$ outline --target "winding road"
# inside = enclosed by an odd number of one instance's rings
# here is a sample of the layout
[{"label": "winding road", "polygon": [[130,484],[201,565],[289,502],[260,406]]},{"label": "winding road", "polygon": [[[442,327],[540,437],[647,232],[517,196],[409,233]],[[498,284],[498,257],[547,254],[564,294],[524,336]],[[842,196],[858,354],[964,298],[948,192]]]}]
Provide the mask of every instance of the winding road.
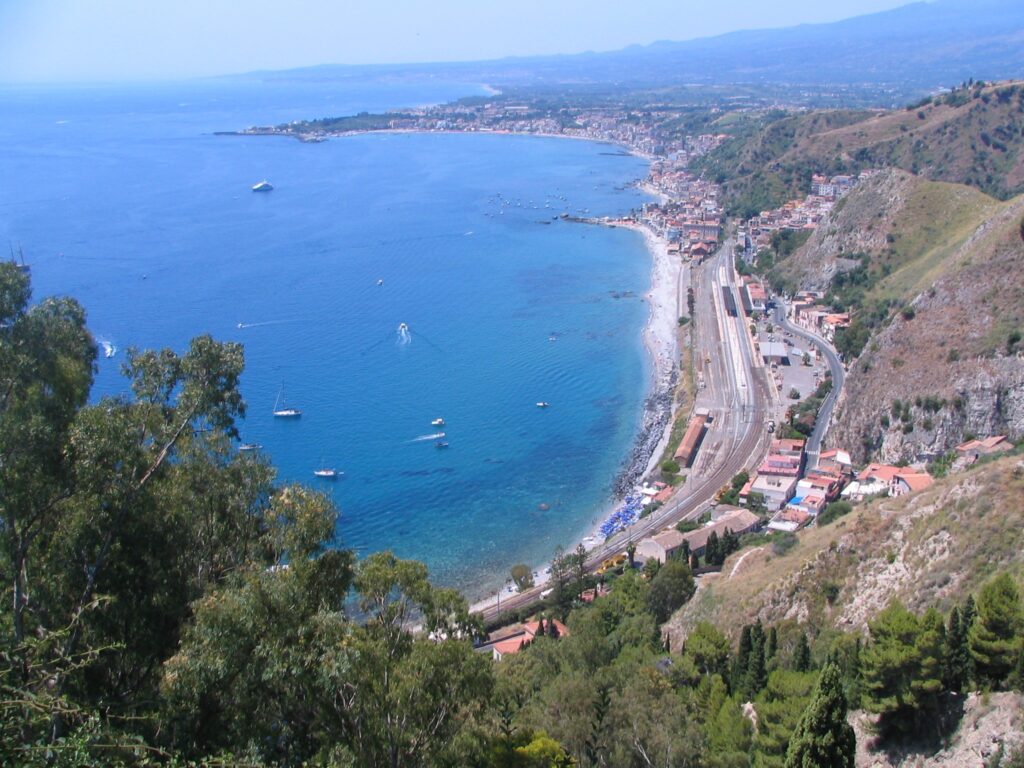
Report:
[{"label": "winding road", "polygon": [[844,387],[846,371],[838,355],[832,346],[819,336],[792,323],[788,316],[788,309],[781,299],[776,299],[774,318],[776,323],[795,335],[814,345],[826,359],[832,380],[832,387],[822,404],[815,422],[815,426],[805,448],[808,469],[816,468],[820,454],[823,440],[829,425],[838,398]]}]

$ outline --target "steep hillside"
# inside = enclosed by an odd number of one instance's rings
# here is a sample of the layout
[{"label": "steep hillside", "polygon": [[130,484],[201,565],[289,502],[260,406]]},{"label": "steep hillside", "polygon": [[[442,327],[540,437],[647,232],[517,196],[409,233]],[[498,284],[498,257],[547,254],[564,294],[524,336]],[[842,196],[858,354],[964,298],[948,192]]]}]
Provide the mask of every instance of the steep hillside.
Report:
[{"label": "steep hillside", "polygon": [[859,460],[935,460],[971,435],[1009,434],[1013,439],[1024,437],[1024,244],[1024,195],[1003,203],[967,186],[930,181],[892,169],[865,182],[844,198],[802,247],[771,270],[768,277],[776,287],[790,292],[800,289],[826,291],[826,303],[852,314],[851,328],[837,334],[836,345],[850,362],[848,379],[827,438],[828,445],[848,448]]},{"label": "steep hillside", "polygon": [[708,620],[737,637],[742,626],[758,618],[766,624],[795,620],[816,635],[833,629],[864,630],[868,621],[894,597],[918,612],[933,604],[946,609],[975,591],[995,573],[1006,570],[1018,578],[1024,575],[1024,461],[1018,456],[1009,456],[940,481],[928,491],[914,496],[882,499],[857,507],[854,512],[823,528],[812,527],[800,533],[798,546],[780,556],[770,546],[738,552],[726,562],[721,574],[702,577],[696,596],[666,625],[675,648],[699,621]]},{"label": "steep hillside", "polygon": [[973,84],[925,100],[905,109],[875,112],[839,110],[789,114],[774,112],[747,116],[722,130],[735,137],[696,165],[699,170],[724,182],[730,214],[745,216],[779,205],[792,196],[805,194],[812,172],[842,173],[874,168],[899,168],[928,179],[971,185],[996,198],[1007,199],[1024,191],[1024,82],[1012,81],[991,85]]},{"label": "steep hillside", "polygon": [[888,170],[862,183],[836,205],[828,220],[815,230],[804,246],[774,270],[773,279],[793,289],[828,290],[836,273],[849,271],[860,265],[864,254],[869,255],[872,280],[864,292],[865,301],[890,299],[894,302],[911,300],[917,291],[929,287],[944,264],[948,249],[964,241],[983,221],[1002,207],[1001,203],[970,187],[932,182],[899,170]]},{"label": "steep hillside", "polygon": [[858,123],[820,132],[793,146],[778,159],[783,166],[815,159],[822,161],[840,158],[854,167],[898,167],[927,178],[969,184],[1003,200],[1024,191],[1024,83],[1016,81],[988,86],[978,85],[933,98],[907,109],[883,113]]}]

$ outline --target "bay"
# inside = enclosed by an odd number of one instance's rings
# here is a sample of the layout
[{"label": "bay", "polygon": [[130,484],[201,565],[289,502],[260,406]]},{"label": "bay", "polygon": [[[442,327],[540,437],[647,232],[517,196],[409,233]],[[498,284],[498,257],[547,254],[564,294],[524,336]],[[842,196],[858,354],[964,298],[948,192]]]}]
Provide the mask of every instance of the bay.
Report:
[{"label": "bay", "polygon": [[[125,390],[118,371],[126,346],[182,348],[200,332],[244,343],[247,363],[242,389],[250,410],[241,427],[243,441],[260,444],[284,481],[306,482],[333,496],[341,511],[338,540],[363,554],[383,549],[427,562],[436,581],[477,594],[502,582],[512,563],[538,564],[589,529],[609,503],[609,486],[637,432],[651,372],[640,342],[651,259],[636,233],[562,221],[558,214],[616,215],[646,199],[628,184],[646,173],[645,163],[596,143],[522,136],[430,134],[366,134],[310,145],[283,138],[213,136],[219,130],[442,101],[481,90],[472,84],[335,83],[216,80],[146,87],[71,89],[0,89],[0,238],[23,248],[32,268],[35,295],[72,294],[85,305],[94,334],[120,351],[99,361],[96,397]],[[297,421],[274,419],[270,412],[282,390],[285,402],[305,412]],[[317,481],[311,471],[326,464],[345,471],[336,482]],[[445,449],[430,438],[434,418],[444,418]],[[249,187],[266,178],[274,192],[254,195]]]}]

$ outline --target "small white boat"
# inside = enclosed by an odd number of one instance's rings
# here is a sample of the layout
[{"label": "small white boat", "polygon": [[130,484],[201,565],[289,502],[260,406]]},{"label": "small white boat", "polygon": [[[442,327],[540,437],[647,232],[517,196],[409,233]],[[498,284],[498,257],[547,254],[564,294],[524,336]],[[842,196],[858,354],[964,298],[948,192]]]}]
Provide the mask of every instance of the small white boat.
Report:
[{"label": "small white boat", "polygon": [[545,408],[549,407],[549,403],[545,401],[541,401],[536,403],[537,408]]},{"label": "small white boat", "polygon": [[241,452],[252,452],[261,449],[263,445],[252,443],[244,443],[239,446],[238,450]]},{"label": "small white boat", "polygon": [[301,417],[302,411],[296,408],[280,407],[283,390],[283,385],[278,395],[273,412],[273,416],[277,418],[296,418]]},{"label": "small white boat", "polygon": [[431,421],[431,425],[437,427],[445,426],[445,422],[443,418],[437,418]]},{"label": "small white boat", "polygon": [[263,180],[252,186],[252,192],[268,192],[274,189],[268,180]]},{"label": "small white boat", "polygon": [[439,449],[444,449],[449,447],[449,443],[446,441],[439,441],[435,442],[435,447]]},{"label": "small white boat", "polygon": [[332,480],[336,479],[344,473],[332,468],[322,468],[314,470],[313,474],[318,478]]},{"label": "small white boat", "polygon": [[384,284],[384,280],[382,279],[378,279],[377,284],[379,286],[383,286]]}]

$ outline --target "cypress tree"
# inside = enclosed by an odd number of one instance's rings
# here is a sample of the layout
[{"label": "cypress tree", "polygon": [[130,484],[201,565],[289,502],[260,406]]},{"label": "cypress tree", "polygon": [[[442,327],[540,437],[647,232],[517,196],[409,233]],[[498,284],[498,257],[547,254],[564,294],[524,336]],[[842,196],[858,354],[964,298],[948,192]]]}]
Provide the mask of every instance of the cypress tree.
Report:
[{"label": "cypress tree", "polygon": [[778,645],[777,629],[773,626],[768,631],[765,650],[765,657],[766,663],[772,660],[776,656]]},{"label": "cypress tree", "polygon": [[979,593],[977,604],[977,616],[968,636],[969,648],[978,681],[987,687],[1000,688],[1005,686],[1011,673],[1015,667],[1020,643],[1018,635],[1024,622],[1024,615],[1019,592],[1012,578],[1004,573],[989,581]]},{"label": "cypress tree", "polygon": [[967,628],[962,621],[960,609],[956,605],[951,610],[947,625],[945,649],[945,660],[943,680],[947,689],[954,692],[961,692],[966,684],[970,657],[967,640]]},{"label": "cypress tree", "polygon": [[719,538],[716,531],[712,531],[706,543],[704,554],[706,563],[710,566],[721,565],[720,554],[720,547]]},{"label": "cypress tree", "polygon": [[752,646],[751,637],[752,625],[745,625],[742,629],[739,643],[736,655],[734,658],[731,676],[731,686],[734,694],[744,690],[748,663]]},{"label": "cypress tree", "polygon": [[800,719],[788,749],[784,768],[852,768],[855,759],[856,741],[853,729],[846,719],[848,703],[843,691],[840,671],[835,664],[829,663],[823,668],[810,703]]},{"label": "cypress tree", "polygon": [[536,632],[536,636],[545,636],[545,625],[543,617],[540,617],[538,623],[538,627]]},{"label": "cypress tree", "polygon": [[811,654],[806,634],[802,633],[799,636],[793,659],[793,670],[800,672],[805,672],[809,670],[811,666]]},{"label": "cypress tree", "polygon": [[918,669],[917,674],[911,684],[911,690],[916,701],[916,715],[919,727],[938,723],[939,699],[944,689],[943,676],[945,661],[943,654],[946,640],[945,629],[941,615],[935,608],[929,608],[920,620],[920,630],[915,647],[918,660]]},{"label": "cypress tree", "polygon": [[765,660],[765,633],[759,620],[751,630],[751,650],[749,655],[745,678],[746,695],[751,699],[764,688],[767,681],[767,676]]},{"label": "cypress tree", "polygon": [[560,631],[556,625],[554,620],[549,618],[547,629],[547,634],[549,637],[557,639],[560,635]]}]

